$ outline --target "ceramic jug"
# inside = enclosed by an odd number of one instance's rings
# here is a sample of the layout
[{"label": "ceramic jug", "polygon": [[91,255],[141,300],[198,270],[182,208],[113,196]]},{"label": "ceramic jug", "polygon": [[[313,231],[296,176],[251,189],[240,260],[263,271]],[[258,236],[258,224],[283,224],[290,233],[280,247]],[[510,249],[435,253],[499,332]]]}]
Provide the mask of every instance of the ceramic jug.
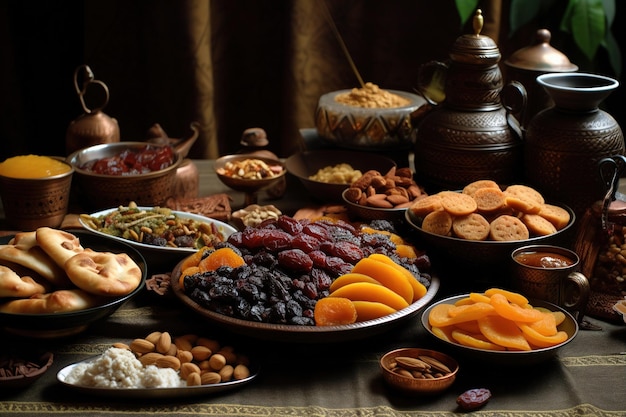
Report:
[{"label": "ceramic jug", "polygon": [[616,80],[602,75],[579,73],[553,73],[537,76],[537,81],[547,92],[555,103],[553,107],[540,111],[532,118],[526,131],[524,147],[524,169],[526,181],[543,193],[546,199],[569,205],[578,216],[595,202],[601,199],[605,192],[605,188],[597,174],[598,161],[606,157],[624,154],[624,139],[622,131],[616,120],[607,112],[599,108],[602,102],[619,84]]},{"label": "ceramic jug", "polygon": [[[417,131],[415,145],[415,162],[416,180],[430,191],[445,189],[458,189],[475,180],[490,179],[503,184],[517,182],[522,172],[522,132],[519,124],[511,113],[512,107],[503,105],[502,95],[503,91],[514,93],[520,109],[525,106],[526,91],[521,83],[513,82],[505,87],[502,74],[498,65],[502,55],[492,38],[480,34],[482,27],[481,13],[479,9],[474,19],[474,33],[459,36],[449,52],[450,61],[446,63],[436,62],[426,63],[420,70],[420,91],[434,107],[422,120]],[[443,85],[443,90],[432,86],[438,82]]]}]

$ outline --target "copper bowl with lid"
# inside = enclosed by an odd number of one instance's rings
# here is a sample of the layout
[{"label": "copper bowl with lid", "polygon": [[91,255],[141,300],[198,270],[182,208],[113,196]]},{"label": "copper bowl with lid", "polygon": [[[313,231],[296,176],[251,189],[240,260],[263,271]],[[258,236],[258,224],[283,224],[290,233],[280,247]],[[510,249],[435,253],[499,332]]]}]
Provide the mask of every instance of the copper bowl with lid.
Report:
[{"label": "copper bowl with lid", "polygon": [[[174,151],[174,160],[172,164],[163,169],[146,173],[129,175],[108,175],[95,173],[82,167],[89,161],[116,156],[125,151],[139,151],[149,144],[145,142],[132,142],[128,141],[95,145],[74,152],[67,157],[66,161],[74,167],[74,177],[76,181],[76,191],[82,203],[92,210],[98,210],[125,205],[132,201],[141,206],[162,206],[175,191],[177,169],[183,160],[183,156],[178,152]],[[150,146],[158,147],[169,146],[165,145],[150,144]]]}]

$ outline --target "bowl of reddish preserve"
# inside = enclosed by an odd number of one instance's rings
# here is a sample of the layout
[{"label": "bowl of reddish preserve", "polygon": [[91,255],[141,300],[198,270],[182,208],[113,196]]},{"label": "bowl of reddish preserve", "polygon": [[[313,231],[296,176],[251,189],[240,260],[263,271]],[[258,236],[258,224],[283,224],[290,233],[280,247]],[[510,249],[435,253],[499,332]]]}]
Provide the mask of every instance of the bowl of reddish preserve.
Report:
[{"label": "bowl of reddish preserve", "polygon": [[171,146],[140,142],[119,142],[96,145],[76,151],[67,157],[67,162],[74,167],[76,180],[75,187],[81,203],[91,209],[96,210],[125,205],[132,201],[142,206],[162,206],[173,193],[176,177],[176,171],[184,157]]}]

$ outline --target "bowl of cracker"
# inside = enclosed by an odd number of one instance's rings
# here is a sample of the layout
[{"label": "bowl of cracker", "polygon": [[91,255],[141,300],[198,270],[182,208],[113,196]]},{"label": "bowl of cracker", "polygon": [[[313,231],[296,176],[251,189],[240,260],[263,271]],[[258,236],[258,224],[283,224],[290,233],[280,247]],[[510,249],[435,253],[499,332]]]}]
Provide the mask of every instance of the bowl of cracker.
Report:
[{"label": "bowl of cracker", "polygon": [[368,150],[377,149],[396,149],[410,148],[414,142],[419,109],[427,103],[423,97],[409,92],[394,90],[385,90],[372,83],[366,83],[360,88],[356,88],[336,91],[324,94],[320,97],[315,113],[315,122],[319,136],[332,144],[343,148]]},{"label": "bowl of cracker", "polygon": [[572,209],[566,205],[546,202],[543,196],[531,186],[520,184],[502,186],[491,180],[477,180],[467,185],[461,190],[446,190],[415,201],[405,213],[406,221],[414,230],[420,239],[429,245],[434,252],[455,258],[467,265],[478,266],[501,264],[507,260],[514,249],[530,244],[546,244],[563,245],[568,241],[575,222],[575,215]]}]

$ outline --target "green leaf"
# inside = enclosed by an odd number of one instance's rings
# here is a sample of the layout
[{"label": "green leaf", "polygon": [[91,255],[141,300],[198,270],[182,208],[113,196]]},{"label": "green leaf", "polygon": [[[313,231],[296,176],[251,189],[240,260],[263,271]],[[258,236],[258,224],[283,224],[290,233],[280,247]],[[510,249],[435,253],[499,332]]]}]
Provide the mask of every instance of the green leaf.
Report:
[{"label": "green leaf", "polygon": [[611,32],[608,32],[606,38],[602,41],[602,46],[607,50],[610,63],[615,73],[618,77],[621,75],[622,69],[622,57],[620,48],[618,43]]},{"label": "green leaf", "polygon": [[462,27],[467,21],[475,12],[478,6],[479,0],[455,0],[456,7],[461,21]]},{"label": "green leaf", "polygon": [[566,13],[566,17],[570,18],[569,23],[565,22],[576,44],[589,60],[593,60],[598,48],[606,35],[606,18],[603,7],[602,0],[578,0],[573,3],[571,14]]},{"label": "green leaf", "polygon": [[511,0],[509,17],[510,23],[510,34],[511,36],[521,27],[528,23],[537,16],[542,6],[542,0]]},{"label": "green leaf", "polygon": [[571,33],[571,23],[574,12],[575,7],[579,0],[569,0],[568,4],[561,20],[560,30],[567,33]]}]

